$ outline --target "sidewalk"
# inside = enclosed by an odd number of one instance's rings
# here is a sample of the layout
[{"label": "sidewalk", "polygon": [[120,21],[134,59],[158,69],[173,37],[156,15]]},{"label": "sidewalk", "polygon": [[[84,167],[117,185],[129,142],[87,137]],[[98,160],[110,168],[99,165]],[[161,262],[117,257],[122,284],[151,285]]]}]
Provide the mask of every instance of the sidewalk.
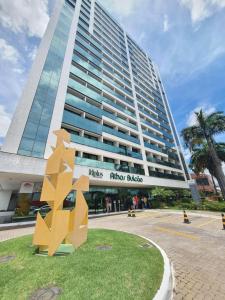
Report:
[{"label": "sidewalk", "polygon": [[[18,222],[10,223],[0,224],[0,231],[5,230],[9,230],[23,228],[31,227],[35,226],[36,222],[37,221],[28,221],[24,222]],[[116,215],[127,214],[127,211],[122,211],[118,212],[106,213],[96,214],[92,214],[87,217],[90,219],[92,219]],[[140,212],[145,210],[137,209],[136,212]]]}]

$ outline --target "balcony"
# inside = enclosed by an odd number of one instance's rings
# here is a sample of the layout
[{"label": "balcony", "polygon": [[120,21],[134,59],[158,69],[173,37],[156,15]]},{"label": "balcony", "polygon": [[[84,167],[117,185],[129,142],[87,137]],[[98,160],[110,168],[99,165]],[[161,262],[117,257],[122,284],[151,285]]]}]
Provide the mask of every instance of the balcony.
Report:
[{"label": "balcony", "polygon": [[104,97],[97,93],[93,91],[87,87],[81,84],[73,79],[70,78],[68,83],[68,87],[77,91],[99,103],[103,103],[103,102],[107,103],[112,106],[125,113],[135,118],[136,118],[136,115],[133,113],[127,110],[122,106],[113,102],[113,101],[105,97]]},{"label": "balcony", "polygon": [[73,107],[88,113],[101,119],[102,119],[102,113],[103,111],[95,106],[88,103],[83,100],[80,99],[68,93],[66,97],[66,99],[65,103]]},{"label": "balcony", "polygon": [[155,177],[168,179],[177,180],[185,181],[184,177],[179,175],[167,174],[159,172],[153,171],[149,171],[149,176]]},{"label": "balcony", "polygon": [[168,150],[168,156],[171,157],[171,158],[179,161],[179,158],[177,154],[173,152],[169,152]]},{"label": "balcony", "polygon": [[141,122],[149,126],[150,127],[151,127],[159,131],[161,131],[161,128],[153,124],[142,118],[140,118]]},{"label": "balcony", "polygon": [[120,123],[136,130],[137,130],[137,126],[119,117],[116,117],[115,115],[105,111],[90,104],[70,94],[67,94],[66,99],[66,104],[88,113],[102,119],[102,116],[105,116]]},{"label": "balcony", "polygon": [[100,53],[101,49],[100,51],[97,50],[85,41],[80,37],[77,34],[76,39],[76,41],[83,45],[83,46],[94,54],[98,57],[99,57],[99,59],[103,58],[103,55],[101,51]]},{"label": "balcony", "polygon": [[109,170],[123,172],[134,174],[145,175],[144,170],[145,169],[131,167],[124,165],[120,165],[112,163],[104,162],[90,159],[78,157],[76,157],[75,163],[79,165],[91,167],[96,168],[106,169]]},{"label": "balcony", "polygon": [[[85,57],[93,63],[101,68],[102,68],[103,65],[101,60],[99,60],[93,57],[91,54],[87,53],[88,52],[84,50],[84,49],[77,45],[76,44],[74,50],[78,52],[83,56]],[[76,55],[74,53],[73,58],[74,61],[76,56]]]},{"label": "balcony", "polygon": [[87,131],[92,132],[98,135],[102,135],[102,125],[97,123],[93,121],[88,120],[75,114],[72,112],[65,110],[64,110],[62,122],[66,124],[71,125],[78,128],[83,129]]},{"label": "balcony", "polygon": [[159,164],[170,167],[178,169],[181,169],[181,166],[177,164],[174,164],[170,162],[165,161],[151,157],[147,157],[147,161],[154,163]]},{"label": "balcony", "polygon": [[167,150],[163,148],[161,148],[155,145],[147,143],[146,141],[144,144],[145,147],[152,149],[156,151],[158,151],[162,153],[167,154]]},{"label": "balcony", "polygon": [[121,148],[110,145],[107,144],[102,142],[86,138],[86,137],[79,136],[77,135],[71,134],[71,141],[78,144],[85,145],[89,147],[91,147],[99,149],[110,152],[115,153],[129,157],[132,157],[138,159],[142,159],[142,155],[139,153],[134,152],[129,150],[121,149]]},{"label": "balcony", "polygon": [[136,130],[138,130],[137,126],[133,124],[132,124],[125,120],[110,113],[103,110],[102,113],[102,115],[114,120],[120,123]]},{"label": "balcony", "polygon": [[136,144],[140,144],[140,143],[139,139],[133,137],[127,134],[119,132],[117,130],[109,128],[103,125],[103,127],[102,131],[115,136],[119,137],[119,138],[127,140]]}]

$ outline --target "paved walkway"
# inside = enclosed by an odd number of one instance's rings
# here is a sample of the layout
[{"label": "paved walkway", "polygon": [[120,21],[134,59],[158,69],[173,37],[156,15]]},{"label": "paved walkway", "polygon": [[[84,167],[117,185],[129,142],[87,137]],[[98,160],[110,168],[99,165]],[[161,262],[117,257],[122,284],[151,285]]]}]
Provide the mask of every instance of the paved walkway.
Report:
[{"label": "paved walkway", "polygon": [[[225,231],[222,230],[222,223],[220,215],[215,213],[196,214],[194,213],[189,215],[192,224],[183,224],[183,215],[179,212],[157,210],[138,213],[136,218],[129,218],[125,215],[113,216],[90,220],[90,228],[106,228],[126,231],[142,235],[151,239],[162,247],[166,252],[174,266],[175,272],[176,285],[174,295],[174,300],[184,299],[188,299],[198,300],[202,299],[207,300],[225,300],[225,281],[224,277],[225,265]],[[33,228],[26,228],[7,231],[0,231],[0,241],[27,234],[32,233]]]}]

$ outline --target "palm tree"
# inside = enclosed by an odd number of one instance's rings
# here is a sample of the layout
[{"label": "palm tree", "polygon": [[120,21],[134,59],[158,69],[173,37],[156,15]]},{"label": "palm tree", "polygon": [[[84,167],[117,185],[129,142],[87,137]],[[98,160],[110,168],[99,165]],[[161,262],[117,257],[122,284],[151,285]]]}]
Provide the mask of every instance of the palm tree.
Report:
[{"label": "palm tree", "polygon": [[[216,190],[217,192],[214,180],[215,175],[214,173],[213,162],[211,157],[209,153],[209,148],[207,144],[208,143],[205,143],[199,147],[194,148],[191,156],[191,160],[189,166],[196,174],[203,173],[205,169],[208,169],[209,173],[211,174],[213,183],[215,188],[215,192]],[[225,143],[215,143],[215,149],[219,158],[222,162],[225,162]]]},{"label": "palm tree", "polygon": [[222,195],[225,200],[225,176],[223,172],[221,159],[219,157],[215,148],[215,139],[214,141],[215,136],[221,133],[225,133],[225,116],[223,112],[217,112],[207,115],[201,110],[199,112],[195,112],[196,118],[196,125],[183,129],[181,133],[187,147],[188,147],[192,153],[196,147],[200,146],[205,142],[208,147],[208,152],[212,163],[212,167],[213,173],[216,178],[221,189]]}]

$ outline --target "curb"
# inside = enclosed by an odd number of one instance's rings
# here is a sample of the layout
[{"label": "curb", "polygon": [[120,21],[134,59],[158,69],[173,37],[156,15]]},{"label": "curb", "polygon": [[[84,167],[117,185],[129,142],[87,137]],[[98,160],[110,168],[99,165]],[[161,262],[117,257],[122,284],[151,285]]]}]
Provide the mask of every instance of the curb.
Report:
[{"label": "curb", "polygon": [[[164,271],[162,281],[160,287],[156,293],[156,294],[153,299],[154,300],[172,300],[173,298],[173,292],[175,289],[175,279],[173,266],[164,250],[157,244],[150,239],[144,236],[137,234],[122,230],[115,230],[118,231],[123,232],[141,237],[149,242],[159,250],[163,258],[164,264]],[[111,229],[109,230],[113,230],[115,229]]]},{"label": "curb", "polygon": [[[0,231],[14,229],[24,228],[29,227],[35,226],[36,222],[37,221],[28,221],[26,222],[18,222],[10,223],[0,224]],[[100,214],[90,215],[89,214],[88,219],[92,219],[106,217],[119,215],[126,214],[129,212],[127,211],[123,211],[119,212],[105,213]],[[143,212],[143,210],[139,209],[140,210],[136,210],[136,212]]]},{"label": "curb", "polygon": [[168,256],[167,255],[163,249],[157,244],[150,239],[140,235],[138,235],[142,238],[148,241],[156,247],[160,252],[163,258],[164,262],[164,269],[163,278],[161,284],[161,285],[153,299],[154,300],[169,300],[173,299],[173,290],[175,287],[175,282],[173,272],[173,267],[169,260]]}]

